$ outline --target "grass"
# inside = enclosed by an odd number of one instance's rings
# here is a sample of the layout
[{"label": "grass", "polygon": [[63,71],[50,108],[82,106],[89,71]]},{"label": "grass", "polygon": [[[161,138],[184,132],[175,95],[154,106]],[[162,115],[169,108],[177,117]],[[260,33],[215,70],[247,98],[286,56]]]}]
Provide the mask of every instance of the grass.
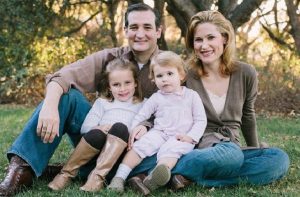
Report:
[{"label": "grass", "polygon": [[[259,115],[258,118],[258,128],[261,141],[268,142],[270,146],[275,146],[281,148],[287,152],[291,161],[291,165],[287,176],[281,180],[269,185],[261,186],[242,185],[224,188],[206,188],[199,186],[192,186],[182,191],[176,193],[168,189],[162,189],[152,194],[152,196],[188,196],[206,197],[210,196],[214,197],[233,196],[259,196],[263,197],[268,196],[300,196],[300,117],[264,116]],[[0,105],[0,180],[5,176],[5,168],[8,163],[6,157],[6,152],[9,148],[14,140],[20,132],[34,109],[22,106],[4,105]],[[99,196],[100,193],[92,194],[79,191],[80,182],[75,182],[71,184],[72,185],[62,192],[57,193],[49,191],[47,187],[47,181],[43,180],[37,180],[31,189],[16,195],[25,197],[40,196]],[[66,137],[65,137],[50,162],[63,162],[69,155],[72,150]],[[109,191],[103,190],[100,194],[102,196],[120,196],[120,194],[113,193]],[[130,190],[121,196],[139,196],[139,195]]]}]

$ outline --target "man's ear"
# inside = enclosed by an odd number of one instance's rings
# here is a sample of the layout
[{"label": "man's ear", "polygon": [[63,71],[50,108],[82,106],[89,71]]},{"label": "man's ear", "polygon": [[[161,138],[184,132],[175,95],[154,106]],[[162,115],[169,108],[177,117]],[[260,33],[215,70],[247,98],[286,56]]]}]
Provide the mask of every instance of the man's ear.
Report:
[{"label": "man's ear", "polygon": [[125,27],[124,25],[124,29],[125,37],[129,37],[127,36],[128,32],[128,27]]},{"label": "man's ear", "polygon": [[158,28],[157,26],[156,35],[157,33],[157,38],[158,40],[161,36],[163,28],[161,24]]}]

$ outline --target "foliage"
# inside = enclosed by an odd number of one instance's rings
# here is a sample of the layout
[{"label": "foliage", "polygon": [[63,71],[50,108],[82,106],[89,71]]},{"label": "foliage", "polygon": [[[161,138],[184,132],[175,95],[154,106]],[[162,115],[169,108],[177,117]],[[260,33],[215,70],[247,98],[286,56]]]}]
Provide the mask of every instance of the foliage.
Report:
[{"label": "foliage", "polygon": [[[89,1],[67,0],[3,0],[0,5],[0,16],[3,20],[0,24],[0,103],[18,103],[35,104],[43,98],[44,90],[44,78],[46,74],[54,72],[63,66],[103,48],[122,44],[122,17],[126,4],[122,1],[108,1],[96,0]],[[282,29],[283,34],[277,33],[276,23],[266,23],[270,18],[276,20],[284,20],[275,14],[277,10],[280,14],[286,11],[276,6],[271,10],[264,7],[275,3],[260,0],[244,1],[207,1],[203,4],[198,1],[168,0],[154,3],[161,6],[166,2],[164,12],[165,39],[169,49],[181,54],[184,59],[188,56],[184,44],[184,39],[182,38],[183,28],[193,13],[205,9],[218,9],[233,21],[237,28],[241,22],[239,19],[243,18],[244,25],[237,29],[239,58],[254,65],[259,73],[259,95],[257,103],[257,107],[262,110],[273,110],[276,105],[276,112],[292,113],[300,113],[299,82],[300,74],[299,57],[295,54],[285,45],[275,44],[266,30],[262,30],[255,37],[251,37],[250,27],[243,32],[244,26],[251,27],[258,22],[267,24],[269,30],[276,36],[290,44],[294,42],[286,30]],[[250,21],[245,23],[251,10],[257,9],[252,2],[257,2],[261,10],[254,12]],[[248,4],[252,9],[247,9],[247,17],[243,15],[242,10],[246,9]],[[285,20],[284,24],[288,25],[287,15],[283,15]],[[113,2],[117,2],[119,6],[115,7]],[[277,78],[270,82],[269,78]]]},{"label": "foliage", "polygon": [[244,33],[240,30],[237,37],[238,43],[238,58],[251,64],[254,65],[258,73],[259,85],[259,93],[256,105],[257,109],[262,112],[272,112],[290,114],[300,114],[300,57],[294,52],[287,50],[285,46],[280,46],[268,39],[268,35],[264,31],[260,31],[257,38],[249,38],[245,39]]},{"label": "foliage", "polygon": [[[80,33],[71,37],[67,35],[63,35],[63,32],[69,30],[69,28],[77,24],[75,19],[68,16],[69,13],[65,15],[58,16],[49,4],[54,1],[44,1],[34,0],[36,1],[5,0],[0,6],[0,15],[3,19],[3,23],[0,23],[0,99],[0,103],[9,103],[13,102],[20,103],[36,103],[43,98],[44,90],[44,78],[46,74],[52,73],[62,67],[95,51],[110,45],[107,37],[99,34],[96,29],[91,29],[88,35],[84,37]],[[107,34],[107,30],[103,30],[103,34]],[[101,41],[98,37],[102,36]],[[93,36],[96,33],[99,35]]]},{"label": "foliage", "polygon": [[[265,116],[260,115],[257,122],[259,134],[261,141],[268,142],[270,146],[276,146],[286,151],[290,157],[291,165],[287,176],[281,180],[270,185],[260,186],[243,185],[223,188],[204,188],[200,186],[192,186],[185,190],[176,193],[171,190],[162,189],[153,193],[153,196],[195,196],[204,197],[212,196],[216,197],[227,196],[261,196],[265,197],[278,196],[297,196],[300,192],[299,183],[300,185],[300,136],[299,131],[300,117],[298,116],[293,117]],[[33,110],[30,108],[25,108],[22,106],[4,105],[0,105],[0,135],[2,136],[0,139],[0,180],[5,176],[5,171],[4,169],[7,165],[7,159],[5,154],[14,140],[20,132]],[[77,180],[70,185],[67,189],[59,193],[54,193],[48,190],[47,185],[50,180],[36,180],[32,189],[24,192],[16,196],[62,196],[99,196],[99,193],[86,193],[79,190],[81,182]],[[64,137],[58,149],[55,153],[50,162],[52,163],[59,162],[64,162],[71,152],[71,147],[67,137]],[[121,195],[105,190],[101,194],[101,196],[107,196],[116,197]],[[123,196],[139,196],[131,190],[127,190]]]},{"label": "foliage", "polygon": [[[72,38],[64,37],[59,39],[53,40],[49,40],[45,37],[34,41],[32,45],[29,49],[34,55],[26,66],[26,67],[20,70],[15,70],[15,74],[8,75],[1,78],[1,87],[0,85],[1,97],[2,99],[13,100],[17,101],[20,103],[35,103],[43,98],[45,75],[48,73],[52,73],[60,68],[64,65],[66,65],[78,59],[82,58],[91,52],[83,39],[78,37]],[[2,100],[3,103],[7,100]]]}]

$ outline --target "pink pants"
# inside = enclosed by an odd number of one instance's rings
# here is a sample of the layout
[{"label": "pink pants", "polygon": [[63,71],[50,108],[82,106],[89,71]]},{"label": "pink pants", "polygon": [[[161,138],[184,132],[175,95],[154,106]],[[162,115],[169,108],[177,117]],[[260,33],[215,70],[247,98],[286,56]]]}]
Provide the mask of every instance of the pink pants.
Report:
[{"label": "pink pants", "polygon": [[188,153],[193,150],[193,149],[195,145],[190,143],[178,141],[175,135],[171,136],[165,134],[164,132],[152,129],[148,132],[137,141],[133,144],[133,149],[142,159],[146,157],[151,156],[157,153],[157,160],[160,160],[162,158],[178,158],[178,159],[183,155]]}]

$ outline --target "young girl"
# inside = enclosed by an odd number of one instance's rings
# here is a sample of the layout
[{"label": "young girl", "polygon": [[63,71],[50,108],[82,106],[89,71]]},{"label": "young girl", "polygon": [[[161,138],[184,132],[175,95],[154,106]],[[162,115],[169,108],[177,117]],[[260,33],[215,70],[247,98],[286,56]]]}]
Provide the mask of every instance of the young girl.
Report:
[{"label": "young girl", "polygon": [[[155,83],[159,90],[158,92],[153,94],[145,103],[140,111],[134,118],[132,125],[133,131],[130,136],[129,147],[131,149],[126,155],[119,167],[118,170],[109,187],[110,189],[118,191],[124,191],[124,183],[127,177],[134,167],[138,165],[144,158],[153,155],[157,152],[157,164],[153,171],[143,181],[144,185],[150,190],[154,190],[161,186],[165,185],[169,181],[171,174],[171,170],[176,164],[179,158],[183,155],[193,150],[194,146],[200,139],[206,127],[206,114],[201,100],[198,94],[194,91],[185,87],[181,86],[181,82],[185,77],[184,64],[180,56],[170,51],[160,53],[153,58],[150,67],[150,77]],[[136,126],[141,122],[148,119],[153,114],[155,115],[154,126],[149,132],[145,133],[146,129],[141,126]],[[140,139],[132,144],[135,138]]]},{"label": "young girl", "polygon": [[105,98],[98,98],[89,112],[82,126],[81,131],[84,134],[76,148],[61,171],[47,186],[53,190],[61,190],[67,186],[71,179],[77,175],[79,167],[85,164],[102,150],[97,160],[97,164],[93,171],[91,172],[85,185],[80,188],[81,190],[90,191],[98,191],[102,189],[104,180],[106,176],[127,146],[128,137],[129,137],[128,129],[134,116],[135,116],[142,105],[141,99],[142,99],[137,80],[137,74],[136,67],[128,61],[117,58],[109,63],[101,79],[100,94]]}]

